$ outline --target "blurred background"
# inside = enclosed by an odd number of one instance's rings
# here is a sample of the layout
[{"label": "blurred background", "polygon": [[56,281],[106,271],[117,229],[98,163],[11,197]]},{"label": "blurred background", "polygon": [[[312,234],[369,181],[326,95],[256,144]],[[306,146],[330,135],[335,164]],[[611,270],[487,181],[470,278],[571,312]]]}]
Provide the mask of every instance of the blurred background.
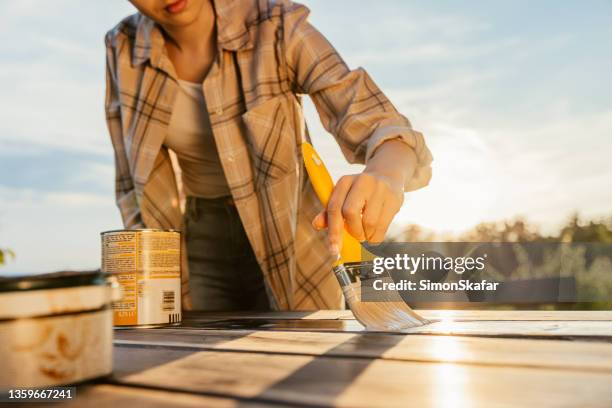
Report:
[{"label": "blurred background", "polygon": [[[428,188],[409,194],[388,238],[395,240],[548,240],[612,242],[612,92],[612,54],[610,50],[612,2],[594,0],[587,3],[557,0],[497,2],[475,1],[413,1],[303,0],[312,9],[311,22],[331,40],[351,67],[364,66],[399,110],[412,120],[413,126],[424,133],[435,158],[433,180]],[[0,105],[0,249],[7,249],[0,270],[2,274],[100,267],[99,232],[122,227],[114,201],[113,155],[104,120],[104,33],[134,9],[126,0],[84,1],[70,0],[0,1]],[[309,100],[306,105],[307,119],[315,144],[336,177],[360,171],[360,167],[347,165],[332,137],[324,131]]]}]

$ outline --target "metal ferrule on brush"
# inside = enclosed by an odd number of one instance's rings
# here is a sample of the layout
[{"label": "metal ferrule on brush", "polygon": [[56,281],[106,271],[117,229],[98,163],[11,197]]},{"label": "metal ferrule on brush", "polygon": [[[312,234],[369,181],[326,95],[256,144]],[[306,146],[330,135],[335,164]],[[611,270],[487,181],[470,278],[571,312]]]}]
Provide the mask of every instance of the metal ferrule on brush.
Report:
[{"label": "metal ferrule on brush", "polygon": [[351,274],[347,270],[344,264],[339,264],[333,267],[333,271],[341,287],[349,286],[353,283],[357,282],[357,279]]},{"label": "metal ferrule on brush", "polygon": [[348,262],[344,263],[345,268],[348,274],[355,279],[353,282],[358,279],[361,281],[371,279],[378,277],[378,275],[373,272],[373,262],[369,261],[363,261],[361,262]]},{"label": "metal ferrule on brush", "polygon": [[333,267],[334,273],[341,284],[341,286],[344,286],[370,279],[376,278],[377,276],[373,271],[373,263],[369,261],[364,262],[353,262],[341,263]]}]

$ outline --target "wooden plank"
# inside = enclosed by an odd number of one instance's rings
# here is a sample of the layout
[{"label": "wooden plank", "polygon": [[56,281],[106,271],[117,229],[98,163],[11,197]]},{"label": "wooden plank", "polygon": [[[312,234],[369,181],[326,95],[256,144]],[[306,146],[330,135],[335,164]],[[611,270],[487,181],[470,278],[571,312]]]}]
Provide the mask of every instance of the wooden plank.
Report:
[{"label": "wooden plank", "polygon": [[344,319],[353,320],[354,316],[350,310],[320,310],[316,311],[292,311],[252,312],[248,311],[238,312],[206,312],[188,311],[184,313],[184,320],[194,319],[201,320],[212,320],[243,319],[284,319],[293,320],[297,319],[310,320],[333,320]]},{"label": "wooden plank", "polygon": [[418,313],[430,320],[450,320],[493,320],[498,321],[503,320],[532,321],[608,321],[612,322],[612,311],[551,311],[529,310],[427,310],[418,310]]},{"label": "wooden plank", "polygon": [[452,362],[466,364],[515,366],[520,367],[543,367],[565,369],[575,369],[612,372],[612,343],[574,342],[548,340],[510,339],[446,336],[402,336],[378,333],[357,334],[353,333],[317,333],[305,332],[293,333],[269,331],[233,331],[219,330],[202,332],[197,330],[167,330],[121,332],[116,334],[115,344],[121,346],[160,347],[197,350],[238,351],[266,353],[279,353],[318,356],[356,357],[376,359],[430,362]]},{"label": "wooden plank", "polygon": [[415,367],[408,368],[400,364],[391,365],[381,361],[376,361],[357,378],[348,389],[336,399],[337,406],[365,407],[379,404],[388,407],[425,406],[448,407],[585,407],[610,407],[612,403],[611,379],[606,375],[584,375],[580,373],[546,370],[511,368],[472,367],[449,364],[415,364]]},{"label": "wooden plank", "polygon": [[[538,321],[547,320],[572,321],[612,321],[612,311],[551,311],[529,310],[415,310],[422,316],[432,320],[446,319],[461,320],[512,320],[529,321],[534,320]],[[185,312],[185,319],[214,320],[239,319],[277,319],[294,320],[298,319],[311,320],[351,320],[355,318],[349,310],[323,310],[311,312],[239,312],[217,313]]]},{"label": "wooden plank", "polygon": [[[443,363],[438,364],[383,360],[341,358],[325,356],[280,355],[234,352],[200,352],[172,350],[169,357],[169,350],[152,348],[115,347],[117,383],[156,387],[221,396],[244,398],[262,402],[277,402],[327,406],[367,407],[374,406],[455,406],[478,407],[515,406],[574,406],[607,407],[612,406],[612,374],[608,373],[536,368],[477,366]],[[140,369],[156,360],[161,364]]]},{"label": "wooden plank", "polygon": [[463,321],[443,320],[423,326],[405,330],[404,333],[423,334],[472,335],[487,336],[520,337],[578,337],[599,338],[609,341],[612,337],[612,322],[602,321]]},{"label": "wooden plank", "polygon": [[[591,321],[570,321],[548,320],[543,321],[527,320],[523,321],[513,320],[464,320],[442,319],[423,326],[404,330],[404,334],[430,334],[513,337],[578,338],[599,338],[603,341],[609,341],[612,337],[612,322],[595,320]],[[188,319],[181,324],[182,329],[222,329],[255,330],[297,331],[306,332],[350,332],[354,333],[365,332],[364,327],[354,320],[328,320],[242,319],[224,320],[211,322]]]},{"label": "wooden plank", "polygon": [[69,402],[61,403],[53,406],[72,408],[88,408],[111,407],[115,408],[132,407],[162,408],[173,407],[195,407],[199,408],[204,407],[232,408],[237,407],[256,408],[265,406],[261,404],[239,401],[235,399],[193,394],[192,393],[172,392],[161,390],[105,384],[98,385],[87,385],[77,387],[76,398]]},{"label": "wooden plank", "polygon": [[184,319],[178,327],[184,329],[231,329],[254,330],[276,330],[309,331],[336,331],[359,332],[364,331],[363,326],[353,319],[348,320],[338,319],[266,319],[260,318],[254,319],[238,317],[224,320],[202,320],[193,317]]}]

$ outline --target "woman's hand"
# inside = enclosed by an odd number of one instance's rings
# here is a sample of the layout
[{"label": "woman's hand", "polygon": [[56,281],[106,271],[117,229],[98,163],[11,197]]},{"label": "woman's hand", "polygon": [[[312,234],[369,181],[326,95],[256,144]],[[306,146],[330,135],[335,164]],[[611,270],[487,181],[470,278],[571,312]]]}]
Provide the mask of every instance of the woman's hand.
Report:
[{"label": "woman's hand", "polygon": [[368,162],[364,171],[360,174],[343,176],[338,180],[328,203],[327,209],[316,216],[312,225],[317,229],[328,228],[328,237],[331,254],[339,255],[341,249],[343,228],[346,224],[347,231],[360,241],[367,241],[371,243],[378,243],[383,241],[389,226],[402,205],[404,198],[404,185],[406,180],[413,175],[416,158],[414,151],[407,145],[399,140],[390,140],[380,145]]}]

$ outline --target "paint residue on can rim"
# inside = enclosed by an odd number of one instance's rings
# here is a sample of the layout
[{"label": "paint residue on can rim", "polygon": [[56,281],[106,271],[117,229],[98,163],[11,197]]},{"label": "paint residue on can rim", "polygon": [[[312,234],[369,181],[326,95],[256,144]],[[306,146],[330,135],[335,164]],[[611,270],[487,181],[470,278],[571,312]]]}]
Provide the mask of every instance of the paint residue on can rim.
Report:
[{"label": "paint residue on can rim", "polygon": [[137,326],[179,323],[181,319],[181,303],[180,232],[172,230],[150,229],[139,229],[137,230],[114,230],[101,233],[102,249],[102,271],[113,274],[118,280],[122,293],[122,299],[113,303],[113,318],[115,326]]}]

